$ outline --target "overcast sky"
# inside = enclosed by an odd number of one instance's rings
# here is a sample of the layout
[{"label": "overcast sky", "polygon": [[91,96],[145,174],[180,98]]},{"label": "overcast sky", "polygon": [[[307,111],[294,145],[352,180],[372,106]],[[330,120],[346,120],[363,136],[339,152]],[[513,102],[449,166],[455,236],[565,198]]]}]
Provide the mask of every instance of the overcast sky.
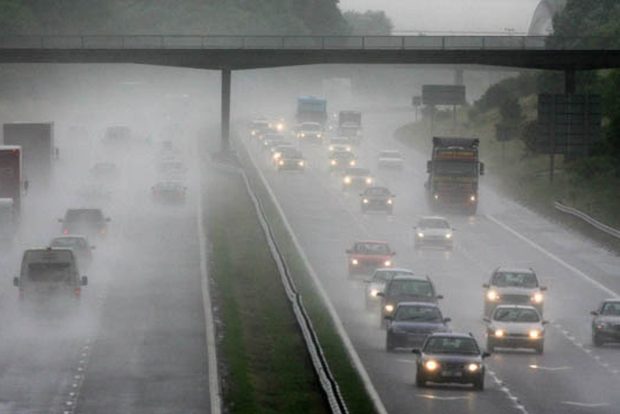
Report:
[{"label": "overcast sky", "polygon": [[517,32],[527,32],[534,10],[541,0],[340,0],[340,7],[342,11],[351,10],[364,11],[369,9],[374,10],[384,10],[394,23],[396,31],[410,30],[421,31],[480,31],[501,32],[506,28],[513,29]]}]

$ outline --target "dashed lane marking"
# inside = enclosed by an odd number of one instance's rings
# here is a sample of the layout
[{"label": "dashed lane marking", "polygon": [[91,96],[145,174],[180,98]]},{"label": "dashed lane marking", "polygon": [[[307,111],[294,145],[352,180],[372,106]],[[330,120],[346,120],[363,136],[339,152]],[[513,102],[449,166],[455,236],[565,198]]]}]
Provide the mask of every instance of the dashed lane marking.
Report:
[{"label": "dashed lane marking", "polygon": [[589,408],[598,408],[607,407],[611,405],[608,403],[587,403],[568,401],[563,401],[560,403],[567,405]]},{"label": "dashed lane marking", "polygon": [[417,394],[418,397],[432,400],[445,401],[467,400],[471,399],[470,397],[466,396],[438,396],[431,394]]}]

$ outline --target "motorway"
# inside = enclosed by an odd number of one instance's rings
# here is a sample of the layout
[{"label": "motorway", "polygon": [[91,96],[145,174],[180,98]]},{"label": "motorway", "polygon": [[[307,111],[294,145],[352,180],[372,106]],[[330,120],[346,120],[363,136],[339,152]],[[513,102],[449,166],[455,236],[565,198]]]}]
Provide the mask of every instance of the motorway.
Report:
[{"label": "motorway", "polygon": [[[153,204],[150,198],[150,188],[158,179],[155,169],[155,148],[145,147],[118,153],[97,147],[96,141],[61,143],[61,159],[57,162],[52,188],[47,192],[32,190],[25,198],[22,228],[13,246],[3,250],[0,262],[4,277],[0,289],[0,413],[7,413],[187,413],[209,413],[208,369],[197,219],[197,204],[200,187],[190,180],[188,184],[190,196],[185,206],[162,206]],[[10,282],[18,272],[23,248],[43,246],[61,231],[58,219],[67,207],[100,206],[111,220],[107,237],[90,241],[96,245],[93,264],[81,273],[89,276],[89,285],[84,288],[79,313],[74,316],[24,315],[18,311],[17,290]],[[115,161],[121,170],[119,176],[101,182],[89,178],[88,170],[94,161]],[[111,189],[110,201],[78,197],[75,192],[87,181]]]},{"label": "motorway", "polygon": [[[394,217],[379,214],[361,214],[357,192],[343,193],[338,175],[327,172],[327,149],[305,144],[302,148],[310,166],[305,173],[276,172],[256,146],[248,141],[253,157],[260,166],[314,270],[318,275],[388,412],[393,414],[410,413],[616,413],[620,410],[620,347],[593,348],[590,339],[590,312],[602,300],[620,293],[620,257],[499,195],[485,184],[480,191],[481,202],[477,216],[447,215],[455,230],[455,251],[413,249],[412,228],[419,217],[431,214],[426,205],[423,188],[427,155],[418,153],[396,141],[392,133],[408,121],[407,114],[364,113],[365,141],[357,151],[362,166],[370,167],[379,182],[385,184],[397,195]],[[357,239],[387,240],[396,251],[395,266],[412,268],[417,274],[429,274],[444,298],[440,303],[444,314],[452,318],[451,330],[473,333],[484,348],[485,342],[482,314],[483,294],[482,284],[488,281],[492,270],[499,265],[532,266],[548,289],[544,317],[550,321],[546,334],[544,356],[528,351],[498,351],[487,360],[486,391],[477,392],[465,387],[432,387],[419,390],[414,384],[415,368],[413,355],[408,352],[386,353],[385,348],[385,331],[381,329],[378,312],[365,309],[363,276],[348,278],[345,251]],[[376,157],[380,149],[399,149],[405,155],[406,167],[402,172],[376,170]]]}]

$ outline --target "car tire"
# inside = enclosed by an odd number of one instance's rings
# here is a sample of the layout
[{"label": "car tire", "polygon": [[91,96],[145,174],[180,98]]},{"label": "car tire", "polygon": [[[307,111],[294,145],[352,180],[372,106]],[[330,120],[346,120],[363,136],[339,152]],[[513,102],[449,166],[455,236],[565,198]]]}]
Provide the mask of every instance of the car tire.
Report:
[{"label": "car tire", "polygon": [[386,336],[386,351],[389,352],[393,352],[394,350],[394,348],[392,340],[390,338],[389,332]]},{"label": "car tire", "polygon": [[427,382],[425,378],[422,375],[418,374],[416,376],[416,386],[420,388],[426,388],[427,384]]},{"label": "car tire", "polygon": [[473,382],[474,389],[478,391],[483,391],[484,389],[484,374],[483,374]]},{"label": "car tire", "polygon": [[604,342],[598,335],[594,334],[592,336],[592,342],[595,347],[599,347],[603,345],[604,343]]},{"label": "car tire", "polygon": [[544,352],[544,344],[545,343],[541,342],[535,348],[536,353],[540,355],[542,355]]},{"label": "car tire", "polygon": [[490,340],[487,340],[487,345],[486,347],[488,352],[492,352],[491,353],[495,351],[495,345],[494,341]]}]

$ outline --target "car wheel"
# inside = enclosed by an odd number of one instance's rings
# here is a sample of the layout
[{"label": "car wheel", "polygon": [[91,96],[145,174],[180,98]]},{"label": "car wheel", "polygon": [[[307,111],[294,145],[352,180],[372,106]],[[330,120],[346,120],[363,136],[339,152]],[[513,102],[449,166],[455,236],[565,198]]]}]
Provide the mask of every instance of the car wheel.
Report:
[{"label": "car wheel", "polygon": [[595,347],[599,347],[603,345],[604,343],[604,342],[598,335],[594,334],[592,337],[592,342]]},{"label": "car wheel", "polygon": [[478,391],[483,391],[484,389],[484,374],[483,374],[473,382],[474,389]]},{"label": "car wheel", "polygon": [[392,341],[389,334],[386,337],[386,351],[389,352],[393,352],[394,348]]},{"label": "car wheel", "polygon": [[417,374],[416,377],[416,386],[420,388],[424,388],[427,386],[427,382],[425,378],[420,374]]},{"label": "car wheel", "polygon": [[544,343],[542,342],[538,344],[535,349],[536,353],[540,355],[541,354],[543,354],[544,350]]},{"label": "car wheel", "polygon": [[490,340],[487,340],[487,348],[488,352],[494,352],[495,350],[495,346],[494,341]]}]

